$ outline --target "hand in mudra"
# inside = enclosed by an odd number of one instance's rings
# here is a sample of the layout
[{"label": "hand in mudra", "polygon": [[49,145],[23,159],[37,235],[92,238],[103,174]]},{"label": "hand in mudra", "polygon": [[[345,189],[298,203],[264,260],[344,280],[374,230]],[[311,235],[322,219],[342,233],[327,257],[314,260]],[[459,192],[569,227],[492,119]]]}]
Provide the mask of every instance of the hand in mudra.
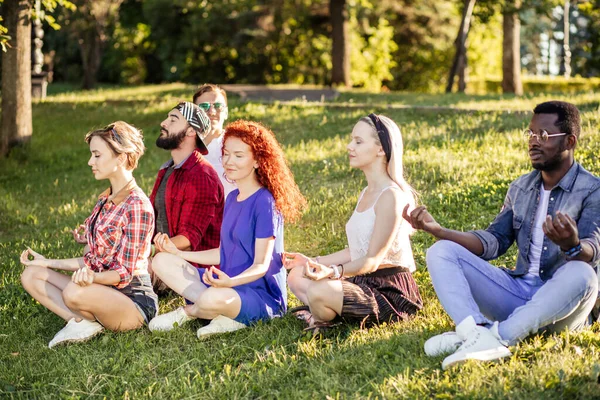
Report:
[{"label": "hand in mudra", "polygon": [[409,214],[408,211],[409,205],[407,204],[403,211],[403,218],[408,222],[409,222],[414,229],[421,230],[436,235],[442,228],[440,224],[435,220],[427,210],[426,206],[420,206],[416,208]]},{"label": "hand in mudra", "polygon": [[305,266],[309,261],[310,263],[310,258],[300,253],[285,252],[282,254],[282,258],[283,266],[287,269],[292,269],[299,266]]},{"label": "hand in mudra", "polygon": [[176,246],[170,239],[168,235],[163,233],[159,233],[155,236],[154,241],[155,245],[158,251],[165,252],[177,255],[179,250]]}]

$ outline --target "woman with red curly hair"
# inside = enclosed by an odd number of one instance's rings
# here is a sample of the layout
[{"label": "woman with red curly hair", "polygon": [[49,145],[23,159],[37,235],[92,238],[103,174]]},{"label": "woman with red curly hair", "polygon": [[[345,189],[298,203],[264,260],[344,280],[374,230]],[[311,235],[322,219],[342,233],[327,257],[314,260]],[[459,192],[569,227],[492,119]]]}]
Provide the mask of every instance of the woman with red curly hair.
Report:
[{"label": "woman with red curly hair", "polygon": [[[299,218],[306,203],[286,163],[283,152],[272,132],[259,123],[240,120],[227,126],[224,135],[223,154],[222,161],[227,179],[235,182],[237,187],[227,196],[221,230],[220,248],[196,252],[179,251],[165,234],[154,239],[166,250],[155,257],[153,263],[169,265],[174,272],[164,280],[167,285],[188,300],[194,303],[154,318],[148,326],[152,331],[166,331],[195,318],[211,320],[210,324],[199,329],[198,337],[241,329],[260,320],[266,320],[283,315],[287,308],[286,272],[282,265],[283,243],[283,221],[294,222]],[[201,277],[189,261],[205,265],[220,265],[220,269],[213,267],[204,270]]]}]

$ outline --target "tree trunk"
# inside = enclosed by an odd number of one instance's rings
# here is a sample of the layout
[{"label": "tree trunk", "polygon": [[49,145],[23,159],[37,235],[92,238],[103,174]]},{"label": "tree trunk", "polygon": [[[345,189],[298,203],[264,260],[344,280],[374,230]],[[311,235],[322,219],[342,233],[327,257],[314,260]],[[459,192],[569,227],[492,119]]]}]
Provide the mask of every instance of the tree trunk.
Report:
[{"label": "tree trunk", "polygon": [[349,23],[348,12],[346,8],[346,0],[330,0],[330,14],[332,29],[332,84],[341,84],[347,87],[351,86],[350,77],[350,50],[348,32],[348,27]]},{"label": "tree trunk", "polygon": [[513,0],[507,1],[503,12],[503,50],[502,67],[503,71],[502,86],[503,93],[513,93],[517,95],[523,95],[523,90],[521,76],[520,43],[520,21],[518,13],[521,0]]},{"label": "tree trunk", "polygon": [[82,87],[85,90],[89,90],[94,89],[97,83],[97,74],[100,66],[102,53],[102,45],[99,38],[94,29],[90,29],[85,32],[85,38],[80,40],[79,45],[82,58],[83,72],[84,73]]},{"label": "tree trunk", "polygon": [[2,12],[8,32],[11,37],[9,43],[10,47],[2,57],[2,91],[0,135],[0,156],[5,156],[12,147],[30,140],[32,133],[31,78],[31,23],[30,16],[32,5],[29,0],[5,0],[2,5]]},{"label": "tree trunk", "polygon": [[571,54],[569,42],[570,42],[570,0],[565,0],[563,11],[563,35],[562,58],[560,66],[559,74],[567,78],[571,76],[572,71],[571,66]]},{"label": "tree trunk", "polygon": [[470,23],[474,6],[477,0],[464,0],[464,6],[461,24],[455,42],[456,52],[450,72],[446,89],[447,94],[451,92],[454,85],[455,76],[459,74],[459,91],[464,92],[466,85],[466,77],[467,55],[466,42],[470,28]]}]

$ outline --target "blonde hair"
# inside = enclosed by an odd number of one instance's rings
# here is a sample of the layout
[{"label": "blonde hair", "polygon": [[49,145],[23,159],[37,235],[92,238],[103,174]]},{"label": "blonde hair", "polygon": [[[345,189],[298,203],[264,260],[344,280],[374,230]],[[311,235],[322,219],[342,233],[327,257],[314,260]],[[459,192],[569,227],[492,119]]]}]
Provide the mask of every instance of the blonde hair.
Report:
[{"label": "blonde hair", "polygon": [[115,156],[125,154],[127,158],[126,167],[129,171],[137,168],[139,158],[144,154],[145,148],[143,140],[143,136],[142,131],[123,121],[117,121],[105,127],[86,133],[85,140],[88,145],[94,137],[98,137],[105,141]]},{"label": "blonde hair", "polygon": [[[414,188],[407,182],[404,176],[403,159],[403,142],[400,129],[394,121],[388,117],[383,115],[378,115],[379,119],[385,127],[390,137],[390,159],[388,163],[386,159],[386,169],[389,176],[401,189],[408,196],[409,204],[413,207],[416,205],[418,194]],[[365,122],[373,128],[372,135],[378,145],[382,145],[375,125],[369,117],[364,117],[359,120]]]}]

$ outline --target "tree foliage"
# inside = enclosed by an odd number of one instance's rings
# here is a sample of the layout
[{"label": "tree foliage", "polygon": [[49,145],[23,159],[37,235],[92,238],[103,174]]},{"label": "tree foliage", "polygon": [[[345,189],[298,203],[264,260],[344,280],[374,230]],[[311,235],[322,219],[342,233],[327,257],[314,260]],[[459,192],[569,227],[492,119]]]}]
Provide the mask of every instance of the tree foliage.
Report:
[{"label": "tree foliage", "polygon": [[[51,13],[55,12],[60,5],[66,9],[74,10],[75,6],[71,1],[65,0],[41,0],[41,14],[39,17],[43,19],[49,26],[55,30],[60,29],[60,25],[56,21],[55,17]],[[9,46],[9,42],[11,38],[10,33],[4,24],[2,16],[0,16],[0,46],[5,53]],[[31,8],[34,11],[31,16],[36,17],[35,9]],[[0,10],[4,1],[5,0],[0,0]],[[32,8],[33,6],[33,0],[32,2]]]},{"label": "tree foliage", "polygon": [[[100,81],[127,84],[179,81],[185,82],[331,84],[332,46],[329,0],[225,0],[217,2],[206,0],[122,0],[122,4],[103,27],[104,42],[97,77]],[[395,90],[441,91],[445,85],[455,50],[453,44],[460,22],[463,1],[407,0],[348,0],[351,71],[351,81],[354,86],[376,90],[383,86]],[[501,76],[502,48],[502,15],[510,1],[478,0],[475,6],[470,37],[467,43],[469,76],[473,79]],[[559,24],[553,11],[563,0],[523,0],[519,13],[521,20],[521,62],[525,73],[548,73],[543,69],[541,33],[552,33]],[[599,1],[578,1],[578,7],[571,7],[579,14],[570,18],[577,30],[572,36],[573,74],[591,75],[600,70]],[[46,49],[56,50],[54,76],[59,80],[80,81],[84,75],[80,45],[72,37],[85,37],[80,28],[72,32],[70,28],[46,33]],[[63,13],[56,21],[66,27],[67,21],[78,18],[76,13]]]},{"label": "tree foliage", "polygon": [[[117,17],[106,28],[107,41],[98,75],[101,81],[132,83],[175,81],[201,82],[329,84],[331,80],[331,25],[327,0],[226,0],[222,2],[177,0],[124,0]],[[450,55],[455,10],[453,6],[429,0],[423,1],[404,0],[399,1],[348,0],[347,5],[349,12],[351,59],[351,80],[355,86],[378,90],[383,84],[392,89],[419,89],[436,90],[446,73],[445,62]],[[79,80],[83,74],[76,46],[65,36],[67,32],[50,32],[47,39],[49,46],[56,48],[56,79]],[[66,26],[73,13],[60,20]],[[407,76],[412,69],[419,77]]]}]

